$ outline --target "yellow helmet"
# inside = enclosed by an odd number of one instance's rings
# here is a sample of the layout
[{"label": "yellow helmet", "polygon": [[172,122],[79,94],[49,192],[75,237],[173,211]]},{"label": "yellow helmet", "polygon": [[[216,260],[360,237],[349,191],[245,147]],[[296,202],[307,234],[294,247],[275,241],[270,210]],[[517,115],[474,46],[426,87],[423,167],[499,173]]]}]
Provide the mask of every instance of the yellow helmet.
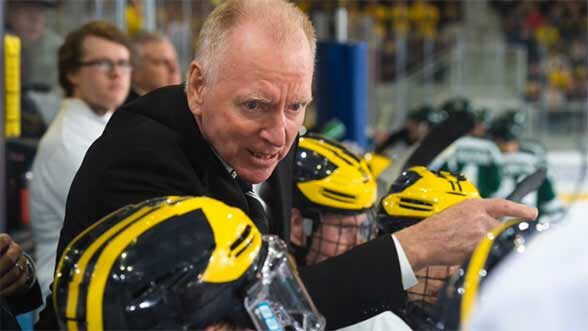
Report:
[{"label": "yellow helmet", "polygon": [[[391,186],[388,194],[381,201],[378,213],[378,223],[383,233],[392,233],[414,224],[468,198],[480,198],[479,194],[475,186],[462,175],[458,175],[443,171],[437,172],[430,171],[424,167],[412,167],[401,174]],[[441,289],[447,278],[457,267],[441,266],[430,266],[421,270],[415,270],[415,274],[419,282],[416,286],[407,290],[407,299],[404,306],[398,313],[412,329],[433,329],[430,324],[430,310],[437,298],[437,292]]]},{"label": "yellow helmet", "polygon": [[383,155],[376,153],[366,153],[363,158],[365,161],[373,177],[378,178],[391,164],[391,159]]},{"label": "yellow helmet", "polygon": [[295,206],[299,208],[314,208],[336,212],[362,212],[371,208],[375,204],[377,192],[376,181],[371,173],[365,160],[358,157],[341,144],[316,135],[309,135],[300,138],[296,159],[294,175],[296,191]]},{"label": "yellow helmet", "polygon": [[433,172],[420,165],[409,169],[401,174],[391,186],[388,194],[381,201],[378,216],[378,221],[384,232],[391,233],[414,224],[423,219],[438,213],[453,205],[470,198],[480,198],[477,188],[467,179],[463,175],[442,171]]},{"label": "yellow helmet", "polygon": [[59,262],[53,287],[54,306],[62,327],[69,330],[139,329],[143,330],[164,329],[199,329],[218,323],[227,322],[236,326],[269,329],[272,323],[299,330],[306,327],[319,331],[324,325],[324,320],[317,312],[289,260],[285,244],[275,236],[263,236],[244,212],[208,197],[172,197],[155,198],[142,203],[121,208],[100,220],[84,231],[69,244]]},{"label": "yellow helmet", "polygon": [[479,299],[479,293],[487,279],[492,277],[493,272],[509,255],[525,254],[527,245],[537,236],[551,228],[551,224],[544,222],[532,222],[522,219],[510,219],[498,226],[481,239],[471,256],[449,280],[440,294],[437,302],[432,311],[433,323],[443,330],[457,330],[465,327]]}]

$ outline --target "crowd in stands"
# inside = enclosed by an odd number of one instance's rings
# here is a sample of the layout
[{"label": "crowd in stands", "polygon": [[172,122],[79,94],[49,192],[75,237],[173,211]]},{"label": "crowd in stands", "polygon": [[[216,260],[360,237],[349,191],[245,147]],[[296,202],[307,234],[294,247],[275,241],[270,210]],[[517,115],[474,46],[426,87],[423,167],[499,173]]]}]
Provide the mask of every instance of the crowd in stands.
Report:
[{"label": "crowd in stands", "polygon": [[583,1],[491,1],[493,6],[501,16],[505,38],[510,45],[526,48],[528,59],[528,72],[526,92],[526,101],[543,103],[549,110],[559,110],[568,102],[585,101],[588,94],[588,28],[587,3]]},{"label": "crowd in stands", "polygon": [[[348,14],[349,36],[351,40],[367,41],[369,46],[373,51],[373,73],[375,82],[386,82],[395,80],[400,74],[397,59],[400,53],[398,41],[403,40],[405,45],[403,72],[407,73],[423,66],[425,55],[426,44],[430,41],[432,55],[437,54],[453,43],[452,35],[445,32],[445,28],[461,20],[463,15],[460,1],[425,1],[421,0],[399,1],[380,0],[378,1],[354,1],[342,2]],[[337,1],[298,1],[299,6],[311,16],[318,11],[333,13],[341,3]]]}]

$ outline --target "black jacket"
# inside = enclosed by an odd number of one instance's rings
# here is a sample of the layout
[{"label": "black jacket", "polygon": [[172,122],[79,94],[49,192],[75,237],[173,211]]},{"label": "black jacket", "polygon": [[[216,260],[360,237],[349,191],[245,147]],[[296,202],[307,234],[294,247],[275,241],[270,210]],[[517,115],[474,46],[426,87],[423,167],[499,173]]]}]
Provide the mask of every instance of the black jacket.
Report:
[{"label": "black jacket", "polygon": [[[68,197],[65,220],[58,247],[58,257],[73,238],[98,219],[125,205],[164,195],[207,195],[249,212],[245,195],[203,138],[188,107],[182,86],[174,86],[160,89],[123,106],[112,117],[103,134],[90,148],[72,184]],[[313,267],[302,270],[301,275],[317,307],[327,318],[329,330],[359,321],[396,306],[403,300],[403,294],[399,266],[393,241],[387,236],[364,245],[352,252]],[[271,217],[269,232],[288,240],[290,233],[290,214],[292,195],[292,174],[294,148],[278,166],[268,183],[272,198],[268,202]]]}]

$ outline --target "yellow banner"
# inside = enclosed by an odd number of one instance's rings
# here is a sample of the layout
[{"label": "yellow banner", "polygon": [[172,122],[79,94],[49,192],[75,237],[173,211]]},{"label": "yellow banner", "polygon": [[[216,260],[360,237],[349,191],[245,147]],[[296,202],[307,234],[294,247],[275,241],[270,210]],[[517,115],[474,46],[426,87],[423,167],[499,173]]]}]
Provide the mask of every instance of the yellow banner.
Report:
[{"label": "yellow banner", "polygon": [[21,81],[20,62],[21,46],[20,39],[15,36],[5,35],[4,39],[5,59],[5,114],[5,137],[9,138],[18,137],[21,135],[21,105],[20,101],[21,91]]}]

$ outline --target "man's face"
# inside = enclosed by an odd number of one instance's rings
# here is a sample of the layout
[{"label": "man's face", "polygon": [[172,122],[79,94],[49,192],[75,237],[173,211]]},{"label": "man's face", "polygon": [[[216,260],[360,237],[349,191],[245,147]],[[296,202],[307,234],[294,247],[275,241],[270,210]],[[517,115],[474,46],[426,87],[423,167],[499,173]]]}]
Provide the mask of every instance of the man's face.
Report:
[{"label": "man's face", "polygon": [[[67,76],[74,87],[73,97],[81,99],[91,106],[92,109],[99,112],[112,111],[122,104],[128,93],[130,86],[130,66],[129,68],[130,55],[129,50],[123,45],[101,38],[93,36],[89,36],[84,39],[82,55],[80,62],[82,63],[76,72]],[[110,68],[107,64],[109,63],[116,64]]]},{"label": "man's face", "polygon": [[176,52],[172,44],[168,41],[154,41],[145,43],[139,46],[141,56],[140,61],[134,70],[132,75],[133,85],[137,87],[145,92],[149,92],[160,87],[179,84],[181,81],[181,75]]},{"label": "man's face", "polygon": [[16,35],[22,38],[23,42],[26,43],[36,41],[43,33],[45,26],[45,9],[42,5],[34,3],[12,3],[8,12],[7,20]]},{"label": "man's face", "polygon": [[481,138],[485,136],[486,132],[486,125],[482,122],[477,121],[473,129],[471,130],[470,135],[475,137],[479,137]]},{"label": "man's face", "polygon": [[311,246],[308,254],[306,258],[307,265],[311,265],[322,261],[328,258],[336,256],[344,253],[356,246],[361,244],[368,240],[368,234],[370,225],[368,219],[368,214],[364,213],[356,215],[332,214],[326,213],[321,215],[321,221],[317,230],[313,233]]},{"label": "man's face", "polygon": [[254,24],[245,22],[236,27],[229,37],[228,45],[213,83],[203,81],[201,64],[195,62],[191,63],[188,91],[188,102],[203,135],[212,145],[221,158],[229,165],[245,180],[253,184],[262,182],[268,179],[278,163],[286,156],[303,121],[306,107],[311,100],[311,84],[313,72],[313,59],[306,37],[302,31],[289,35],[288,40],[277,43],[267,36],[265,31]]},{"label": "man's face", "polygon": [[421,141],[429,132],[429,126],[424,122],[420,122],[411,119],[407,121],[406,125],[411,141],[416,142]]}]

